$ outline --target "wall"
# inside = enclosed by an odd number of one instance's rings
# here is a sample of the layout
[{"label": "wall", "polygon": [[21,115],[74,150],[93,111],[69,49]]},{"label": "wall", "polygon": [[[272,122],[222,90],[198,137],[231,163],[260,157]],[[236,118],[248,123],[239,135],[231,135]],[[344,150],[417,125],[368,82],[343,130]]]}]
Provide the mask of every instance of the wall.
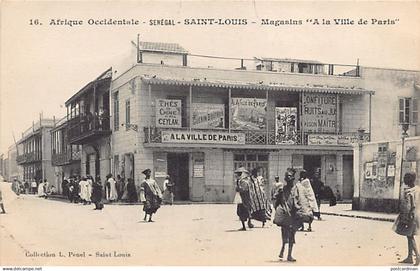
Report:
[{"label": "wall", "polygon": [[[401,177],[412,168],[419,177],[420,171],[420,137],[405,138],[404,151],[404,160],[403,169],[401,172],[402,144],[401,140],[397,141],[385,141],[366,143],[355,147],[355,161],[354,165],[355,185],[355,190],[354,197],[360,202],[355,202],[353,208],[356,209],[386,212],[398,212],[398,200],[402,191],[401,187]],[[395,168],[393,178],[389,179],[392,175],[388,169],[386,172],[386,181],[378,181],[372,178],[367,178],[368,171],[367,163],[376,161],[380,164],[378,160],[378,152],[379,146],[383,146],[385,143],[389,152],[386,167],[388,168],[389,164],[394,164]],[[412,160],[408,162],[407,151],[411,149],[415,155]],[[417,184],[419,184],[419,178],[417,178]]]},{"label": "wall", "polygon": [[[382,141],[399,140],[402,133],[398,118],[398,97],[413,97],[418,94],[414,87],[414,82],[420,82],[420,71],[415,71],[393,70],[389,69],[369,68],[363,67],[361,71],[362,79],[362,84],[364,88],[375,91],[375,95],[372,96],[372,141]],[[410,137],[416,135],[416,127],[411,127],[409,130]]]},{"label": "wall", "polygon": [[142,52],[142,61],[143,63],[154,64],[161,64],[162,61],[165,65],[177,65],[182,66],[183,64],[183,55],[177,54],[161,53],[155,52],[157,53],[149,52]]}]

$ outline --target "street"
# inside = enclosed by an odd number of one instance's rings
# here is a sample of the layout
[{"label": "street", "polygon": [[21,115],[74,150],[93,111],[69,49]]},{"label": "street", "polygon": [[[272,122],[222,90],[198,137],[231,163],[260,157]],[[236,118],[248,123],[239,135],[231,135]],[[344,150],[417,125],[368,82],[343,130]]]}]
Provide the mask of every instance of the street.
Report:
[{"label": "street", "polygon": [[296,263],[281,262],[278,258],[281,241],[280,228],[272,224],[261,229],[261,223],[254,221],[256,228],[244,232],[238,231],[240,223],[236,215],[236,204],[203,204],[162,206],[154,217],[155,223],[143,223],[142,205],[106,205],[102,211],[93,211],[94,205],[71,204],[63,201],[47,200],[31,195],[16,196],[9,188],[10,184],[0,183],[7,214],[0,215],[0,265],[7,265],[204,265],[351,265],[397,265],[398,259],[406,256],[406,239],[391,230],[392,222],[324,215],[323,220],[313,222],[313,232],[297,232],[293,256],[297,259]]}]

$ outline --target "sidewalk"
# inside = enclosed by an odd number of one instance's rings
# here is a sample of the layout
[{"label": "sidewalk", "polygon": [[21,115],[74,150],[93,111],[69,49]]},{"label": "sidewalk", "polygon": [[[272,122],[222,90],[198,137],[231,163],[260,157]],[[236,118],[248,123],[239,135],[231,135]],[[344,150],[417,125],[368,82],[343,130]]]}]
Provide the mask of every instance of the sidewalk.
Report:
[{"label": "sidewalk", "polygon": [[[327,215],[347,217],[366,219],[374,220],[392,222],[396,220],[397,214],[393,214],[377,212],[359,211],[352,210],[352,203],[339,203],[335,206],[330,207],[327,202],[321,205],[321,215]],[[218,203],[212,202],[203,202],[181,201],[175,201],[173,205],[201,205],[206,204],[210,205],[221,204],[232,204],[230,203],[222,202]],[[118,205],[140,205],[143,203],[137,202],[139,203],[117,202],[109,203],[106,201],[104,201],[105,204]],[[68,200],[64,197],[60,195],[50,195],[47,199],[54,200],[63,201],[67,202]]]},{"label": "sidewalk", "polygon": [[328,204],[321,204],[321,214],[326,215],[340,216],[358,218],[374,220],[383,221],[394,222],[398,214],[376,212],[362,211],[352,210],[352,204],[338,204],[335,206],[330,207]]}]

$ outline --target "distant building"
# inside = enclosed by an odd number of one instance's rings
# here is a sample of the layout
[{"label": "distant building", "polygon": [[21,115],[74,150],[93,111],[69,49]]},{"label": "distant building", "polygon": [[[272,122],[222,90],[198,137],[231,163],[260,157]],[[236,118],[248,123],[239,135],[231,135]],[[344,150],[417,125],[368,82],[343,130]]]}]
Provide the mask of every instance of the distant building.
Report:
[{"label": "distant building", "polygon": [[[17,142],[18,146],[18,154],[14,160],[17,161],[17,165],[21,168],[23,174],[22,177],[23,181],[31,181],[35,179],[38,182],[42,180],[47,179],[50,184],[57,186],[55,182],[55,176],[53,168],[51,164],[51,135],[50,131],[54,126],[54,120],[41,118],[38,122],[35,123],[22,134],[22,138]],[[9,153],[9,163],[13,160],[13,156]],[[12,171],[8,174],[10,174],[12,179]]]}]

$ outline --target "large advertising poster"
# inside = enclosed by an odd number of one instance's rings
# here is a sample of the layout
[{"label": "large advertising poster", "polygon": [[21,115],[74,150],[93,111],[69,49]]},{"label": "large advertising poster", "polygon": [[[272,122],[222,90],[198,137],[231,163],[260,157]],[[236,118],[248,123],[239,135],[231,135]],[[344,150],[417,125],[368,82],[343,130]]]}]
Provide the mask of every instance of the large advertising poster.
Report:
[{"label": "large advertising poster", "polygon": [[297,128],[297,107],[276,107],[275,111],[276,117],[276,124],[275,128],[276,140],[276,144],[296,144],[298,137]]},{"label": "large advertising poster", "polygon": [[181,100],[171,99],[156,99],[156,127],[167,128],[179,128],[182,126],[181,123],[182,118],[181,115],[182,105]]},{"label": "large advertising poster", "polygon": [[335,94],[311,93],[305,93],[303,96],[303,103],[302,114],[303,120],[302,124],[304,131],[308,132],[319,133],[335,133],[337,126],[337,98]]},{"label": "large advertising poster", "polygon": [[266,128],[266,121],[267,101],[266,99],[254,98],[232,98],[231,103],[232,117],[232,121],[231,126],[233,129],[254,130],[262,130]]},{"label": "large advertising poster", "polygon": [[211,129],[214,128],[224,128],[225,118],[225,111],[224,104],[197,103],[192,103],[192,127],[195,128]]}]

